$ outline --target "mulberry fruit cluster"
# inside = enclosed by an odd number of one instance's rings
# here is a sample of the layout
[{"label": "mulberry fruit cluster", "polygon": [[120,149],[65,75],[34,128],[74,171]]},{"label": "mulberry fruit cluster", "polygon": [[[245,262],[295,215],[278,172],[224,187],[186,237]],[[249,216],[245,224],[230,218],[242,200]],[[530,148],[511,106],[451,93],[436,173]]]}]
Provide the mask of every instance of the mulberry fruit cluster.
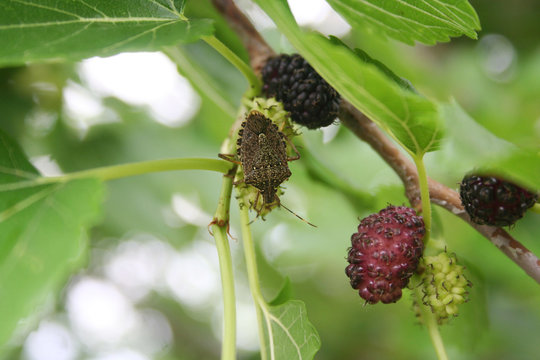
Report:
[{"label": "mulberry fruit cluster", "polygon": [[467,301],[467,288],[471,285],[464,275],[464,267],[458,264],[455,254],[449,254],[445,251],[435,256],[426,256],[420,261],[420,265],[424,270],[421,275],[422,289],[424,296],[422,300],[425,305],[430,306],[431,310],[437,318],[439,324],[444,324],[451,316],[455,317],[458,316],[458,306]]},{"label": "mulberry fruit cluster", "polygon": [[283,102],[285,110],[291,112],[291,119],[295,122],[311,129],[319,128],[330,125],[338,115],[340,96],[307,62],[303,57],[298,54],[289,55],[282,54],[269,59],[262,70],[263,86],[263,92],[268,97],[274,97],[279,101]]},{"label": "mulberry fruit cluster", "polygon": [[528,191],[512,183],[493,176],[483,176],[471,174],[465,176],[460,185],[460,193],[462,204],[473,222],[482,225],[505,226],[514,224],[518,220],[522,218],[527,209],[533,206],[537,200],[537,194]]},{"label": "mulberry fruit cluster", "polygon": [[353,234],[351,238],[352,245],[348,253],[348,265],[345,271],[350,280],[351,286],[359,291],[359,295],[369,303],[374,304],[378,302],[387,303],[395,302],[401,298],[402,291],[415,271],[423,251],[423,238],[425,231],[423,220],[413,209],[403,206],[396,207],[391,205],[376,214],[372,214],[361,221],[358,227],[358,232]]}]

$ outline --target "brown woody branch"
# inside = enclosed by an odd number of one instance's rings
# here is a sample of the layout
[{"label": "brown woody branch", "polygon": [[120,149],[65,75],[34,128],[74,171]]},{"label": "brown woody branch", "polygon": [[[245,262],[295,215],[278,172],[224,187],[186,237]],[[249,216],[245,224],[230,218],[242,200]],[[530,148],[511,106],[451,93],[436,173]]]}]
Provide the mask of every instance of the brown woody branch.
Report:
[{"label": "brown woody branch", "polygon": [[[343,124],[362,140],[368,143],[397,174],[401,179],[405,187],[405,193],[412,206],[419,210],[421,205],[417,171],[412,161],[398,149],[382,131],[368,118],[354,107],[347,101],[343,100],[341,105],[339,118]],[[433,179],[428,179],[430,198],[431,202],[444,208],[468,223],[491,242],[520,267],[540,285],[540,259],[503,229],[497,227],[474,224],[464,210],[458,193]],[[268,57],[274,54],[272,50],[245,16],[236,6],[232,0],[213,0],[214,5],[224,16],[232,28],[237,32],[250,54],[251,65],[258,74]]]},{"label": "brown woody branch", "polygon": [[[417,209],[421,207],[417,173],[415,165],[403,153],[399,151],[389,139],[372,121],[346,101],[343,101],[340,111],[340,121],[360,138],[369,144],[394,170],[404,183],[406,195],[412,205]],[[504,230],[495,226],[478,225],[472,222],[463,207],[458,193],[444,185],[432,179],[428,179],[430,201],[444,208],[468,223],[489,240],[536,281],[540,284],[540,260],[529,250]]]}]

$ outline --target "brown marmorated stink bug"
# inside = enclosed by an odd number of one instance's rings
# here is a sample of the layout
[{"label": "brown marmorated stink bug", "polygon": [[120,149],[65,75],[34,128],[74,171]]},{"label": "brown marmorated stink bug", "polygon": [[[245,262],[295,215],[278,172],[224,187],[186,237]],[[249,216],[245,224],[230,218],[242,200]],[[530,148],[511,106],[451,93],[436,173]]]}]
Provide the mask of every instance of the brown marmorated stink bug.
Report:
[{"label": "brown marmorated stink bug", "polygon": [[[261,193],[263,200],[263,206],[259,209],[264,209],[264,206],[275,203],[289,211],[289,209],[281,204],[277,192],[279,186],[292,175],[287,162],[299,159],[300,155],[294,146],[272,121],[257,110],[253,110],[248,113],[238,133],[237,148],[237,160],[231,154],[219,154],[220,157],[226,160],[241,164],[244,174],[244,179],[236,182],[235,185],[242,183],[253,186],[259,190],[253,207],[259,214],[261,210],[257,210],[257,203]],[[287,141],[297,155],[292,157],[287,156]],[[294,215],[307,222],[307,221],[291,211]]]}]

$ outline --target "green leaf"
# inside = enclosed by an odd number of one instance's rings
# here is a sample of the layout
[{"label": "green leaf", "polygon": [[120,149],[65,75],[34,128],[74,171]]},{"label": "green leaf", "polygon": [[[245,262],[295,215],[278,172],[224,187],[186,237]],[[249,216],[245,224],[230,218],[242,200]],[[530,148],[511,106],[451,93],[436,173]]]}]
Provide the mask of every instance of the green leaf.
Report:
[{"label": "green leaf", "polygon": [[271,359],[282,359],[299,360],[312,359],[321,346],[320,338],[315,328],[308,320],[304,303],[298,300],[291,300],[281,305],[268,307],[263,309],[266,319],[266,332],[269,348],[261,350],[266,354],[262,354],[262,358]]},{"label": "green leaf", "polygon": [[316,34],[302,32],[296,24],[285,0],[256,0],[259,6],[270,16],[292,44],[308,61],[322,77],[330,83],[341,95],[385,130],[406,149],[413,154],[420,156],[427,152],[436,150],[443,135],[442,124],[437,108],[434,103],[424,97],[402,88],[374,65],[361,59],[349,48]]},{"label": "green leaf", "polygon": [[530,189],[536,191],[540,191],[540,153],[520,149],[516,149],[505,156],[488,163],[480,168],[479,171],[499,175],[504,178],[517,183]]},{"label": "green leaf", "polygon": [[[393,71],[384,64],[378,60],[371,57],[368,53],[361,49],[355,47],[354,53],[363,61],[367,63],[375,65],[379,70],[401,87],[405,89],[410,91],[417,92],[416,90],[409,81],[396,75]],[[332,43],[346,47],[346,44],[338,38],[334,36],[330,36],[329,38],[332,42]]]},{"label": "green leaf", "polygon": [[328,0],[328,3],[354,27],[362,27],[367,26],[372,28],[374,33],[382,33],[405,43],[413,45],[417,41],[427,44],[434,44],[438,42],[448,42],[450,38],[465,35],[473,39],[477,39],[476,30],[480,29],[479,19],[474,9],[467,0],[446,0],[430,1],[408,0],[395,1],[365,0]]},{"label": "green leaf", "polygon": [[456,101],[452,100],[449,104],[441,104],[441,111],[448,124],[448,135],[443,144],[441,151],[435,155],[435,160],[439,166],[450,169],[454,173],[460,175],[460,180],[464,173],[470,172],[497,175],[531,189],[540,190],[540,154],[536,151],[520,148],[512,143],[498,137],[478,123],[466,113]]},{"label": "green leaf", "polygon": [[163,46],[198,40],[201,35],[210,35],[213,30],[210,20],[196,19],[188,20],[183,14],[184,1],[174,0],[139,0],[135,1],[121,0],[110,1],[104,0],[79,0],[67,1],[45,0],[3,0],[0,4],[0,66],[15,65],[36,61],[51,60],[76,60],[92,56],[107,56],[126,51],[146,51],[159,50]]},{"label": "green leaf", "polygon": [[435,162],[444,169],[449,169],[455,176],[459,176],[459,182],[464,174],[476,169],[481,165],[498,158],[504,156],[515,148],[514,145],[498,137],[478,123],[467,114],[454,99],[449,104],[440,104],[440,111],[447,124],[447,136],[444,140],[440,151],[434,154]]},{"label": "green leaf", "polygon": [[[69,273],[76,269],[84,258],[87,247],[85,227],[92,223],[97,216],[102,197],[101,184],[96,180],[88,179],[69,182],[24,188],[8,191],[2,191],[0,198],[0,317],[2,321],[0,328],[0,349],[5,347],[16,329],[19,322],[32,314],[51,292],[57,290]],[[11,183],[35,178],[39,175],[22,153],[21,149],[0,131],[0,184]]]},{"label": "green leaf", "polygon": [[289,277],[286,277],[284,282],[280,290],[274,298],[274,299],[269,302],[269,305],[275,306],[280,305],[291,299],[292,299],[292,287],[291,282]]},{"label": "green leaf", "polygon": [[356,48],[354,50],[355,54],[365,62],[370,63],[374,65],[381,71],[400,86],[405,89],[410,91],[417,92],[416,90],[408,80],[402,78],[397,75],[383,63],[371,57],[364,51],[360,49]]},{"label": "green leaf", "polygon": [[211,19],[215,28],[215,36],[238,56],[248,64],[251,62],[247,51],[238,35],[230,26],[221,13],[219,13],[213,5],[211,0],[197,0],[187,2],[185,10],[185,14],[188,18],[207,19]]}]

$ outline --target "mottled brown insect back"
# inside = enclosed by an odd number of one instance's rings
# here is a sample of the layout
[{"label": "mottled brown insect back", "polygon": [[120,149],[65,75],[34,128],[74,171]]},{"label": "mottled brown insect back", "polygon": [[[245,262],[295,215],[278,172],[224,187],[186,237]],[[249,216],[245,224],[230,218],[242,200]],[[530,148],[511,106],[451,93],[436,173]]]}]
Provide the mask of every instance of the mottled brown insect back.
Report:
[{"label": "mottled brown insect back", "polygon": [[287,163],[290,160],[287,155],[286,148],[286,140],[284,135],[273,122],[255,109],[247,115],[246,119],[242,124],[242,128],[239,132],[238,147],[237,153],[242,165],[244,172],[244,180],[246,184],[251,185],[258,189],[262,195],[264,204],[269,204],[280,200],[276,195],[277,189],[281,183],[288,179],[292,175]]}]

